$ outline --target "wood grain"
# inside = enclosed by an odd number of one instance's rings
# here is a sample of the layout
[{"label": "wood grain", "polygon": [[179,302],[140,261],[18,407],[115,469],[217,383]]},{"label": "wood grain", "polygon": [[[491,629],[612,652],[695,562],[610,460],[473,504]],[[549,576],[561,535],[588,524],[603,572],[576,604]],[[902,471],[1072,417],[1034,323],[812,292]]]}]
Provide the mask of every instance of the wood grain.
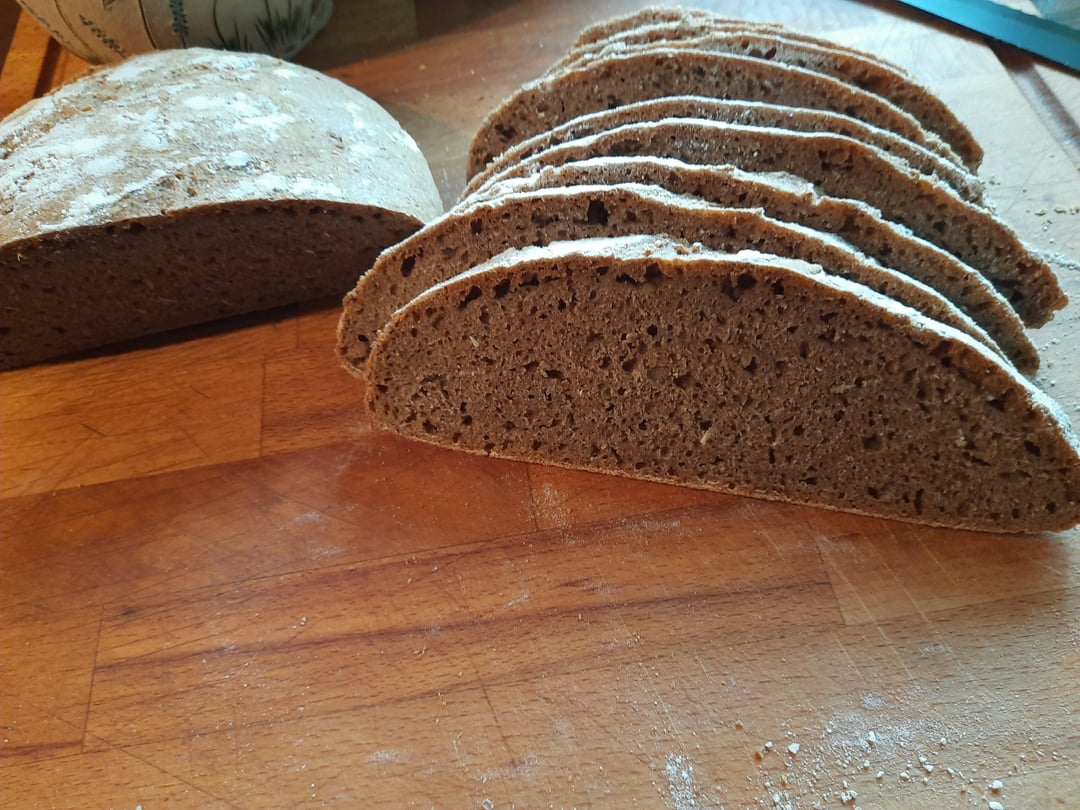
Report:
[{"label": "wood grain", "polygon": [[[187,330],[74,360],[0,374],[0,784],[4,807],[359,807],[968,808],[1080,807],[1080,532],[1027,537],[948,531],[446,452],[372,432],[360,409],[360,385],[336,366],[332,345],[339,304],[327,300]],[[1080,80],[893,3],[724,3],[725,14],[784,21],[873,51],[908,68],[943,96],[985,145],[988,194],[1009,225],[1052,259],[1072,300],[1080,302],[1080,184],[1075,147]],[[641,5],[633,2],[338,2],[332,27],[299,59],[362,89],[397,115],[425,150],[447,204],[462,190],[465,145],[495,102],[553,62],[586,22]],[[3,111],[82,70],[22,18],[1,76]],[[1037,381],[1075,418],[1080,411],[1078,308],[1073,304],[1033,337],[1045,358]]]}]

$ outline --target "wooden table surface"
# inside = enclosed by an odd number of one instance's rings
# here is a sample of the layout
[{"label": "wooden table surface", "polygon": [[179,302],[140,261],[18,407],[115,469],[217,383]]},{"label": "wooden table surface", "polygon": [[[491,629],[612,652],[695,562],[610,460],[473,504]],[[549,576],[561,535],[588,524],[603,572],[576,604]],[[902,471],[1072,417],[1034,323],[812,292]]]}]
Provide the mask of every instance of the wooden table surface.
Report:
[{"label": "wooden table surface", "polygon": [[[948,531],[457,454],[373,433],[361,412],[359,384],[336,366],[332,347],[338,302],[328,301],[197,328],[97,356],[0,374],[0,484],[3,494],[0,607],[0,805],[12,808],[260,807],[455,808],[1047,808],[1080,807],[1080,533],[1025,537]],[[987,149],[983,173],[1000,214],[1037,249],[1049,252],[1074,304],[1033,336],[1044,357],[1038,382],[1080,419],[1080,173],[1080,80],[892,3],[745,1],[715,5],[729,14],[778,20],[872,50],[910,69],[951,103]],[[462,189],[465,144],[497,100],[553,62],[585,23],[638,5],[631,2],[337,2],[331,26],[299,59],[365,91],[395,114],[423,147],[447,203]],[[2,74],[3,112],[82,70],[23,15]]]}]

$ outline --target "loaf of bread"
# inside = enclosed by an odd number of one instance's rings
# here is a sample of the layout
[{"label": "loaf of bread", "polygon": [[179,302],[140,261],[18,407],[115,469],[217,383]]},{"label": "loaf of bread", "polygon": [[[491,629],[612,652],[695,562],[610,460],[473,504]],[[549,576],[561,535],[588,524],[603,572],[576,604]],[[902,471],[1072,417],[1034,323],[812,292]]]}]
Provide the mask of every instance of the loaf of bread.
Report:
[{"label": "loaf of bread", "polygon": [[467,189],[453,209],[382,255],[345,300],[337,347],[347,370],[363,379],[374,426],[461,450],[958,528],[1030,532],[1063,529],[1080,523],[1080,448],[1059,408],[1024,376],[1038,369],[1038,355],[1024,328],[1041,325],[1066,303],[1058,281],[984,200],[982,185],[972,172],[983,153],[951,111],[898,68],[868,55],[776,26],[654,8],[588,29],[567,56],[491,112],[470,145]]},{"label": "loaf of bread", "polygon": [[1076,441],[1055,404],[975,340],[873,291],[802,262],[755,253],[729,255],[656,236],[574,241],[510,251],[429,289],[398,311],[381,332],[366,366],[366,393],[374,424],[406,436],[471,452],[617,474],[943,526],[998,531],[1040,531],[1066,528],[1080,522],[1080,457]]},{"label": "loaf of bread", "polygon": [[543,167],[596,156],[643,155],[670,157],[697,164],[730,164],[748,171],[786,171],[809,180],[830,196],[863,200],[879,210],[888,220],[900,223],[983,273],[1012,305],[1027,325],[1039,327],[1067,302],[1056,278],[1044,260],[1030,252],[1004,222],[982,206],[965,201],[945,184],[921,174],[874,147],[834,133],[804,132],[768,127],[755,127],[698,119],[669,119],[628,125],[550,147],[490,178],[487,182],[524,175]]},{"label": "loaf of bread", "polygon": [[700,15],[697,19],[680,18],[674,21],[641,25],[612,34],[585,47],[574,49],[548,72],[584,65],[604,55],[645,51],[657,47],[678,47],[743,55],[785,63],[828,75],[880,96],[912,114],[927,131],[936,133],[973,169],[981,162],[982,151],[973,135],[946,104],[902,70],[869,54],[815,39],[779,27],[765,28]]},{"label": "loaf of bread", "polygon": [[[686,164],[673,158],[637,157],[594,158],[555,165],[526,176],[492,184],[471,198],[473,202],[547,188],[638,183],[663,188],[676,194],[693,196],[724,207],[760,208],[767,216],[835,235],[884,266],[935,289],[982,328],[1025,375],[1034,375],[1039,366],[1039,356],[1016,312],[984,276],[949,253],[882,218],[876,210],[855,200],[829,197],[804,180],[788,174],[746,172],[730,166]],[[424,240],[426,229],[408,242]]]},{"label": "loaf of bread", "polygon": [[298,301],[346,293],[379,252],[442,213],[442,203],[426,161],[415,143],[389,114],[365,95],[330,77],[267,56],[191,49],[149,53],[92,73],[22,107],[0,123],[0,368],[11,368],[186,325]]},{"label": "loaf of bread", "polygon": [[895,134],[840,113],[809,108],[791,107],[761,102],[727,101],[698,96],[664,96],[583,115],[518,143],[493,159],[484,169],[469,180],[462,197],[470,195],[489,178],[550,147],[629,124],[663,120],[669,118],[691,118],[807,132],[829,132],[845,136],[884,151],[922,173],[943,180],[968,202],[982,202],[984,185],[975,175],[925,148]]},{"label": "loaf of bread", "polygon": [[751,249],[821,264],[832,272],[886,294],[975,338],[993,351],[1000,351],[992,338],[933,288],[873,262],[836,238],[821,231],[771,219],[756,210],[721,208],[695,198],[681,197],[652,185],[606,184],[498,194],[489,201],[461,206],[384,253],[347,298],[339,328],[339,351],[348,368],[359,371],[378,332],[395,311],[424,290],[488,260],[505,249],[602,236],[663,234],[725,252]]},{"label": "loaf of bread", "polygon": [[500,153],[519,142],[580,115],[641,100],[674,95],[701,95],[715,98],[756,101],[841,112],[928,147],[960,163],[960,159],[938,136],[925,130],[913,116],[883,98],[822,73],[767,60],[689,48],[655,48],[644,52],[601,56],[583,66],[570,68],[528,83],[494,109],[482,123],[470,145],[466,175],[471,178]]}]

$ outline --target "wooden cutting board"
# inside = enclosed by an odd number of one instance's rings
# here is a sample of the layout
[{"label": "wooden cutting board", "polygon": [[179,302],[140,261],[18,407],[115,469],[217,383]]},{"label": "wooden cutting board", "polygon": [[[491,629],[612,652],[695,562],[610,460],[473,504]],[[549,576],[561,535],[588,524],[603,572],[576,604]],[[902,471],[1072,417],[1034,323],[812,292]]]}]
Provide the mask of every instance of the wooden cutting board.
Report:
[{"label": "wooden cutting board", "polygon": [[[0,375],[0,584],[0,798],[9,807],[216,807],[663,808],[1041,808],[1080,807],[1080,532],[1025,538],[940,530],[452,453],[373,433],[359,410],[359,385],[337,367],[332,350],[338,302],[329,301],[184,331],[97,356]],[[1050,253],[1067,292],[1080,302],[1080,79],[890,3],[715,3],[730,15],[780,21],[873,51],[909,69],[951,103],[987,149],[983,175],[1000,214],[1034,247]],[[365,91],[396,115],[424,149],[448,205],[462,188],[466,144],[481,119],[498,100],[554,62],[585,23],[640,4],[544,2],[365,3],[337,0],[331,27],[299,59]],[[24,14],[0,78],[4,113],[84,67],[55,48]],[[1076,419],[1080,411],[1076,304],[1033,336],[1044,357],[1038,381]]]}]

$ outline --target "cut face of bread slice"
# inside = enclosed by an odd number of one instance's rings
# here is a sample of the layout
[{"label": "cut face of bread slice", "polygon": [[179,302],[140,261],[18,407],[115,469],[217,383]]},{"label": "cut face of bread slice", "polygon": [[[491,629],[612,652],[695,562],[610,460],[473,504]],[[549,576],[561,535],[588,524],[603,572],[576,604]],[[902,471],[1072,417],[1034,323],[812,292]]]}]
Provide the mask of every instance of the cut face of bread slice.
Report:
[{"label": "cut face of bread slice", "polygon": [[702,9],[655,5],[622,15],[617,15],[588,26],[580,31],[571,48],[571,52],[596,47],[606,40],[617,38],[639,28],[672,25],[684,25],[699,30],[708,26],[721,29],[725,26],[737,26],[746,30],[771,31],[785,31],[786,27],[778,23],[725,17]]},{"label": "cut face of bread slice", "polygon": [[891,71],[904,73],[903,69],[877,55],[836,42],[820,38],[780,23],[727,17],[707,10],[674,6],[651,6],[629,14],[614,17],[587,27],[580,32],[564,60],[574,59],[576,54],[595,52],[609,44],[615,44],[627,38],[634,38],[642,36],[673,40],[692,38],[707,32],[750,32],[760,34],[771,34],[829,48],[840,53],[850,54],[873,61]]},{"label": "cut face of bread slice", "polygon": [[429,287],[486,260],[507,248],[592,237],[634,234],[662,234],[727,252],[752,249],[822,264],[831,272],[857,281],[920,310],[925,314],[955,327],[997,352],[997,344],[977,325],[932,288],[877,264],[830,235],[766,217],[756,210],[719,208],[695,198],[679,197],[654,186],[606,185],[551,189],[499,196],[486,203],[457,208],[404,242],[385,252],[346,299],[339,329],[339,351],[348,369],[360,370],[375,336],[397,309]]},{"label": "cut face of bread slice", "polygon": [[982,152],[974,137],[946,104],[904,72],[872,56],[803,37],[786,30],[766,30],[729,23],[718,26],[681,21],[677,23],[634,28],[597,43],[595,47],[572,52],[551,71],[576,67],[583,67],[606,54],[642,52],[659,47],[675,47],[738,54],[790,64],[828,75],[884,98],[913,115],[927,131],[934,132],[953,148],[969,167],[976,168],[981,160]]},{"label": "cut face of bread slice", "polygon": [[808,180],[830,196],[862,200],[879,210],[885,218],[903,225],[983,273],[1005,297],[1028,326],[1042,326],[1067,300],[1049,266],[1026,249],[1014,232],[984,208],[962,200],[948,186],[911,170],[873,147],[833,133],[808,133],[693,119],[672,119],[629,125],[552,147],[493,177],[488,182],[531,173],[545,167],[597,156],[647,155],[669,157],[696,164],[730,164],[748,171],[786,171]]},{"label": "cut face of bread slice", "polygon": [[317,72],[262,55],[198,49],[179,49],[145,54],[90,74],[29,103],[0,124],[0,368],[14,367],[181,326],[323,296],[344,294],[381,248],[400,240],[443,211],[429,167],[415,143],[384,109],[351,87]]},{"label": "cut face of bread slice", "polygon": [[809,182],[788,174],[746,172],[730,166],[688,164],[673,159],[641,156],[586,159],[548,167],[528,176],[492,184],[471,199],[477,200],[545,188],[626,183],[640,183],[659,186],[677,194],[694,196],[721,206],[760,208],[769,217],[834,234],[882,264],[934,288],[985,329],[1021,372],[1030,376],[1039,368],[1039,357],[1015,311],[985,277],[949,253],[882,218],[876,210],[855,200],[830,197],[819,193]]},{"label": "cut face of bread slice", "polygon": [[477,453],[631,476],[936,525],[996,531],[1063,530],[1080,521],[1080,458],[1074,437],[1054,403],[974,341],[876,293],[797,261],[757,255],[724,255],[647,236],[568,243],[511,252],[428,290],[397,313],[378,338],[366,368],[367,402],[375,425],[417,439]]},{"label": "cut face of bread slice", "polygon": [[663,49],[634,54],[606,56],[590,63],[588,67],[568,70],[527,83],[492,111],[479,128],[470,145],[466,174],[471,178],[500,153],[519,142],[581,115],[651,98],[678,95],[697,95],[722,99],[761,101],[789,106],[814,108],[841,112],[939,152],[959,163],[959,158],[933,134],[926,132],[914,117],[880,97],[833,78],[803,68],[747,57],[688,49]]},{"label": "cut face of bread slice", "polygon": [[791,107],[759,102],[726,101],[698,96],[673,96],[637,102],[581,116],[516,144],[498,156],[469,181],[462,196],[468,196],[490,177],[552,146],[629,124],[663,120],[669,118],[695,118],[764,127],[772,127],[809,132],[833,132],[877,147],[925,174],[938,178],[949,185],[962,197],[971,202],[981,202],[983,193],[982,182],[971,173],[931,151],[895,134],[840,113],[800,107]]}]

